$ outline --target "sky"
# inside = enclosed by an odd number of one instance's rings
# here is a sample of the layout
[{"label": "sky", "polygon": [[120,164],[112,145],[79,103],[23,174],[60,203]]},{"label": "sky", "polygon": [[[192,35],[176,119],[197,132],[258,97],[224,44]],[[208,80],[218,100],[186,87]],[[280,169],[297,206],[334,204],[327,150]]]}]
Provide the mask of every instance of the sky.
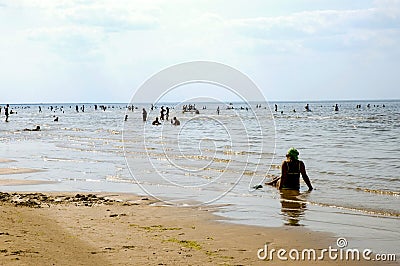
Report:
[{"label": "sky", "polygon": [[[104,102],[129,102],[137,89],[150,77],[160,71],[173,65],[197,60],[217,62],[231,66],[248,76],[260,89],[267,100],[276,101],[400,99],[400,0],[278,0],[234,0],[230,1],[212,0],[119,0],[101,1],[73,0],[0,0],[0,103]],[[205,95],[214,91],[212,87],[202,89]]]}]

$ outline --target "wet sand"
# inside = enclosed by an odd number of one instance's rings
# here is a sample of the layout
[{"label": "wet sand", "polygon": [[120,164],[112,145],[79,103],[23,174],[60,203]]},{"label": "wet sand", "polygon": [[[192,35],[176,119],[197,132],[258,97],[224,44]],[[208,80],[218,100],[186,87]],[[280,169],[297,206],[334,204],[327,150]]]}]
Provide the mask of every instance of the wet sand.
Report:
[{"label": "wet sand", "polygon": [[[26,185],[30,185],[45,184],[58,183],[53,181],[37,180],[16,179],[8,178],[0,178],[0,186],[11,186]],[[28,168],[23,168],[9,167],[7,168],[0,168],[0,175],[5,176],[7,176],[17,174],[31,173],[43,171],[41,170],[34,169]],[[13,160],[1,159],[0,157],[0,163],[14,162]]]},{"label": "wet sand", "polygon": [[0,175],[20,174],[27,173],[32,173],[42,171],[40,170],[33,169],[27,168],[0,168]]},{"label": "wet sand", "polygon": [[14,162],[16,161],[10,159],[6,159],[0,158],[0,163]]}]

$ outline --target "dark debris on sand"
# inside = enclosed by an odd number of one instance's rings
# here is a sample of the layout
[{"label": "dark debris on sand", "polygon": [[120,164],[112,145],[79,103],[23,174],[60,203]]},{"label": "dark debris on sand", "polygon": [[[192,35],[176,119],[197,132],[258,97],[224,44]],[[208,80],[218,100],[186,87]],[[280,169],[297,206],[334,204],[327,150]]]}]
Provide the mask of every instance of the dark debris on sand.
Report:
[{"label": "dark debris on sand", "polygon": [[111,204],[117,202],[117,201],[103,197],[99,197],[93,194],[79,194],[67,196],[68,195],[58,195],[54,196],[41,193],[12,193],[0,192],[0,203],[10,203],[16,206],[22,206],[35,208],[48,207],[52,205],[59,204],[74,204],[77,206],[86,206],[90,207],[96,205]]}]

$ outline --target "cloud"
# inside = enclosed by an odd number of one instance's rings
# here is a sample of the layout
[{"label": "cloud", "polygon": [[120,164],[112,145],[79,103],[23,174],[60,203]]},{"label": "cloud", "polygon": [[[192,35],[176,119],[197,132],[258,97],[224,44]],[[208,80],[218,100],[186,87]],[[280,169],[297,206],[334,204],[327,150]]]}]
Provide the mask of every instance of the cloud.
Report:
[{"label": "cloud", "polygon": [[94,28],[73,26],[62,26],[64,27],[44,28],[39,28],[31,30],[28,30],[27,35],[30,40],[42,43],[50,48],[52,52],[53,52],[64,58],[66,58],[70,61],[78,61],[98,59],[99,55],[98,50],[99,50],[99,46],[105,38],[103,34],[100,30]]},{"label": "cloud", "polygon": [[15,2],[14,1],[12,9],[19,9],[24,10],[35,18],[36,23],[31,25],[27,24],[27,28],[22,31],[25,34],[28,41],[34,41],[48,47],[49,51],[58,55],[68,62],[81,62],[85,60],[94,61],[102,60],[102,48],[106,46],[109,39],[114,37],[113,34],[128,34],[132,32],[154,30],[158,28],[160,24],[158,19],[161,14],[160,9],[145,4],[139,5],[141,1],[130,2],[118,1],[56,1],[42,0],[34,1],[24,0]]},{"label": "cloud", "polygon": [[232,20],[230,24],[243,34],[251,35],[252,37],[264,39],[275,38],[292,38],[305,37],[315,35],[329,35],[343,33],[351,28],[366,29],[372,29],[394,27],[400,25],[400,9],[395,10],[384,8],[371,8],[359,10],[323,10],[307,11],[296,13],[287,16],[265,17]]},{"label": "cloud", "polygon": [[284,16],[233,19],[226,23],[244,38],[249,37],[255,42],[254,47],[264,47],[265,51],[282,52],[290,52],[304,51],[306,49],[329,51],[345,49],[357,49],[374,46],[375,48],[390,47],[400,43],[400,6],[398,1],[380,1],[375,3],[374,7],[364,9],[346,10],[316,10],[299,12]]},{"label": "cloud", "polygon": [[113,6],[109,6],[102,4],[98,4],[94,5],[81,5],[65,9],[59,12],[63,19],[77,25],[84,26],[101,28],[105,31],[110,32],[128,31],[133,30],[145,30],[154,29],[159,27],[159,23],[158,18],[153,14],[155,13],[154,9],[146,10],[140,10],[129,7]]},{"label": "cloud", "polygon": [[50,20],[60,23],[69,23],[75,25],[101,28],[105,31],[145,30],[159,27],[158,17],[161,11],[157,7],[147,4],[143,1],[103,1],[59,0],[55,1],[51,0],[17,0],[11,4],[14,9],[28,10],[33,13],[37,13],[47,17]]}]

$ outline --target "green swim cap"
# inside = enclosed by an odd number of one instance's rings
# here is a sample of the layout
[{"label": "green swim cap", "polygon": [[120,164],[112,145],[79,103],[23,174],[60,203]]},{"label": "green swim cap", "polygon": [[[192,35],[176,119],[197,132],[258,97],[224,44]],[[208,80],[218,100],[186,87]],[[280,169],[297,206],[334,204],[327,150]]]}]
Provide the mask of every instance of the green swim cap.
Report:
[{"label": "green swim cap", "polygon": [[287,153],[287,155],[291,157],[292,159],[297,160],[298,160],[298,158],[299,152],[296,150],[298,149],[296,149],[292,147],[292,148],[289,149]]}]

